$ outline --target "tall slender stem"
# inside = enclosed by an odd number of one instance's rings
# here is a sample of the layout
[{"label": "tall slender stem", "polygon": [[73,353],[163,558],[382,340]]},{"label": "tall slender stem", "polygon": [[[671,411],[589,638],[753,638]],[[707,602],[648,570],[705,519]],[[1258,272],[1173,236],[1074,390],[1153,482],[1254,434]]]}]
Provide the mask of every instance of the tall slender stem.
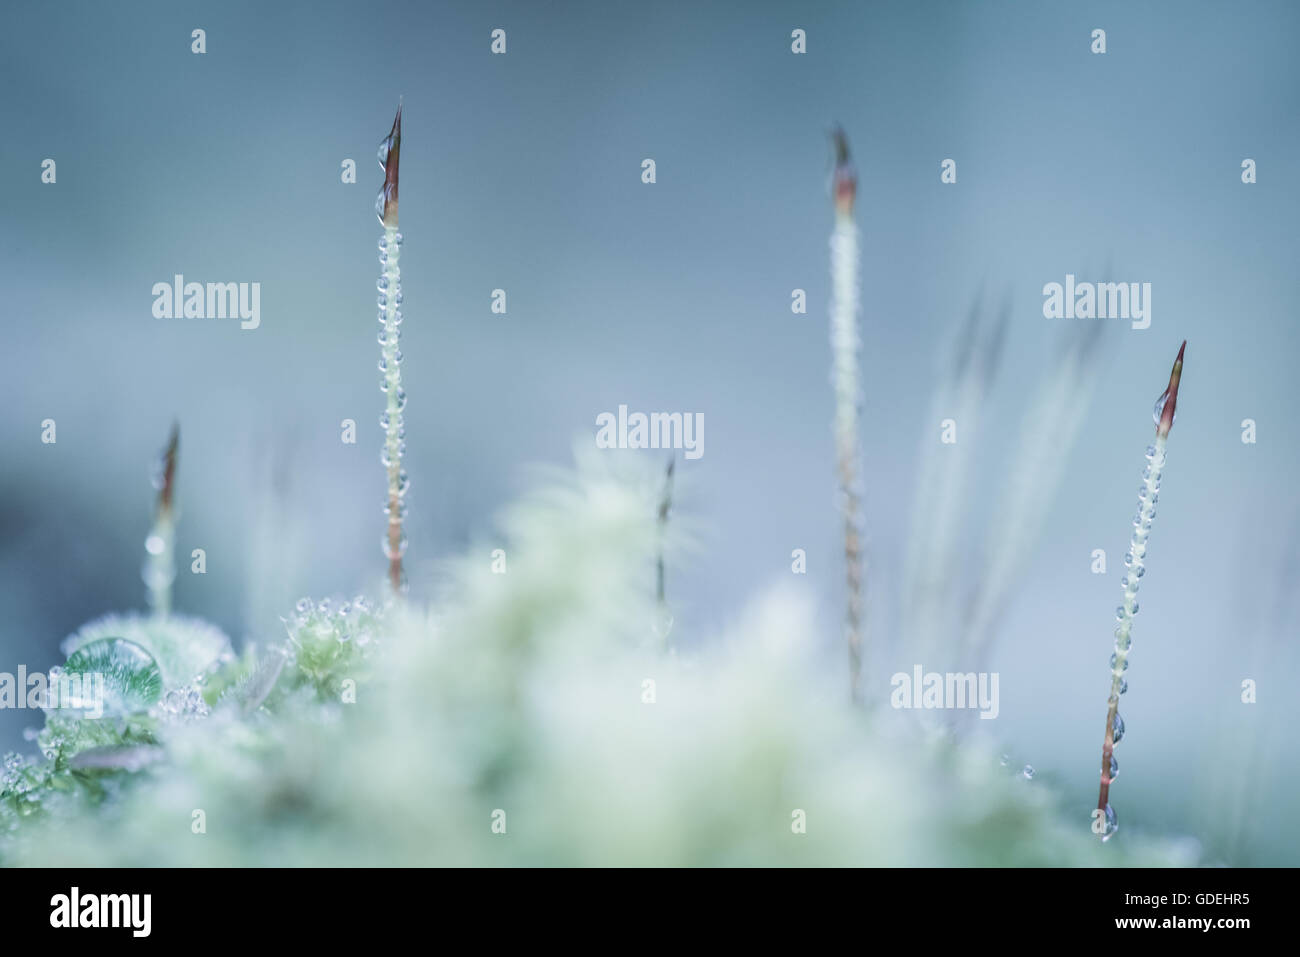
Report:
[{"label": "tall slender stem", "polygon": [[832,292],[830,337],[833,357],[832,382],[835,398],[834,432],[840,508],[843,524],[847,591],[845,629],[849,663],[851,700],[859,701],[862,665],[863,569],[861,500],[859,470],[858,415],[860,395],[858,311],[859,281],[858,233],[853,217],[857,178],[850,161],[847,141],[842,131],[834,131],[836,154],[834,181],[835,226],[830,241]]},{"label": "tall slender stem", "polygon": [[1156,402],[1154,417],[1156,421],[1156,440],[1146,451],[1148,463],[1143,475],[1143,484],[1139,491],[1139,508],[1133,522],[1134,527],[1125,561],[1128,571],[1121,583],[1124,590],[1122,603],[1117,610],[1114,651],[1111,657],[1111,680],[1101,762],[1099,794],[1097,808],[1102,814],[1099,835],[1106,841],[1118,828],[1115,814],[1109,803],[1110,786],[1119,767],[1113,756],[1115,746],[1123,736],[1124,726],[1118,710],[1119,696],[1127,691],[1127,672],[1133,621],[1138,611],[1137,595],[1140,579],[1144,575],[1147,541],[1154,517],[1162,473],[1166,460],[1166,449],[1169,432],[1173,425],[1186,341],[1181,346],[1172,369],[1168,387]]},{"label": "tall slender stem", "polygon": [[400,364],[402,357],[399,347],[402,297],[399,261],[402,237],[398,229],[398,179],[401,133],[401,109],[400,104],[391,132],[380,147],[379,157],[386,179],[376,202],[376,211],[384,228],[379,257],[383,269],[378,285],[381,358],[378,366],[383,376],[380,387],[386,396],[386,407],[380,421],[385,433],[381,460],[386,469],[387,485],[386,511],[388,528],[382,545],[389,562],[388,577],[393,593],[400,594],[406,590],[406,580],[402,563],[407,541],[403,526],[408,479],[400,464],[405,450],[403,413],[406,397],[401,385]]},{"label": "tall slender stem", "polygon": [[179,437],[179,427],[174,424],[166,447],[158,463],[153,485],[159,492],[154,520],[145,542],[146,556],[143,572],[150,608],[157,615],[167,617],[171,608],[172,588],[176,575],[174,551],[176,518],[174,499]]}]

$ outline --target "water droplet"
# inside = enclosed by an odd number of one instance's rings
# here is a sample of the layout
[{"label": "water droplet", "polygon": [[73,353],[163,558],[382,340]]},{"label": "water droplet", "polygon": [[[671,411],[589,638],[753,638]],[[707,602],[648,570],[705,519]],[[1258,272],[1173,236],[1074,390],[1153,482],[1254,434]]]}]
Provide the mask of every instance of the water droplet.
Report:
[{"label": "water droplet", "polygon": [[1030,765],[1026,764],[1022,770],[1021,775],[1027,780],[1032,780],[1035,774],[1034,768]]},{"label": "water droplet", "polygon": [[396,394],[396,407],[398,411],[403,410],[406,403],[406,395],[403,389],[399,388]]},{"label": "water droplet", "polygon": [[390,547],[389,539],[387,535],[384,536],[382,542],[382,550],[384,555],[391,560],[395,558],[399,558],[406,552],[408,545],[408,538],[404,530],[399,537],[395,552]]},{"label": "water droplet", "polygon": [[1102,840],[1106,841],[1118,831],[1117,817],[1111,806],[1107,804],[1104,810],[1105,823],[1104,830],[1101,835]]},{"label": "water droplet", "polygon": [[672,630],[674,623],[674,616],[665,608],[661,608],[658,612],[653,623],[653,630],[655,635],[661,640],[666,640]]},{"label": "water droplet", "polygon": [[1113,731],[1113,743],[1116,744],[1122,740],[1125,732],[1125,724],[1120,714],[1116,712],[1112,727]]},{"label": "water droplet", "polygon": [[384,219],[384,214],[388,193],[387,186],[382,186],[378,193],[375,205],[375,211],[380,222],[383,223]]},{"label": "water droplet", "polygon": [[1128,662],[1126,657],[1122,659],[1115,653],[1113,653],[1110,658],[1110,666],[1113,672],[1117,667],[1120,672],[1126,671],[1128,667]]},{"label": "water droplet", "polygon": [[387,251],[388,245],[386,235],[381,235],[378,241],[378,249],[381,251]]},{"label": "water droplet", "polygon": [[1112,753],[1109,768],[1109,777],[1112,781],[1117,777],[1119,769],[1117,760]]},{"label": "water droplet", "polygon": [[380,371],[386,373],[388,370],[388,366],[387,361],[382,355],[378,362],[377,366]]},{"label": "water droplet", "polygon": [[999,762],[1001,766],[1005,767],[1009,766],[1010,762],[1009,754],[1002,754]]},{"label": "water droplet", "polygon": [[[1161,417],[1168,400],[1169,391],[1166,387],[1166,389],[1155,402],[1153,409],[1153,418],[1156,425],[1160,424]],[[1176,407],[1170,423],[1176,422]]]},{"label": "water droplet", "polygon": [[402,469],[399,473],[397,493],[400,497],[405,495],[409,489],[410,484],[407,472]]},{"label": "water droplet", "polygon": [[1127,692],[1128,688],[1128,683],[1126,678],[1121,678],[1119,685],[1119,694],[1123,694]]},{"label": "water droplet", "polygon": [[402,233],[398,232],[395,235],[395,241],[396,245],[400,247],[403,242],[403,237]]},{"label": "water droplet", "polygon": [[1145,451],[1145,457],[1150,461],[1155,459],[1157,451],[1154,445],[1149,445]]},{"label": "water droplet", "polygon": [[296,603],[295,610],[299,615],[306,615],[310,613],[313,607],[313,604],[310,598],[305,597],[302,598]]},{"label": "water droplet", "polygon": [[404,302],[404,297],[399,283],[394,299],[395,303],[400,306]]},{"label": "water droplet", "polygon": [[[127,714],[147,711],[162,695],[162,674],[153,656],[142,645],[120,638],[105,638],[89,642],[70,655],[65,665],[59,689],[51,688],[51,695],[58,691],[58,706],[95,711],[102,709],[105,714]],[[65,683],[72,700],[64,701]]]},{"label": "water droplet", "polygon": [[392,136],[390,135],[382,141],[378,149],[378,159],[380,168],[386,171],[386,162],[392,147]]}]

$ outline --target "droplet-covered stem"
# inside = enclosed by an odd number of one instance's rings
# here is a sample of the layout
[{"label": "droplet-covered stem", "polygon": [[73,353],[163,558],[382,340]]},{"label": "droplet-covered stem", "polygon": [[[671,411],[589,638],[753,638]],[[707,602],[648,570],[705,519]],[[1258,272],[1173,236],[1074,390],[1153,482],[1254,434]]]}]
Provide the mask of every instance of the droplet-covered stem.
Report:
[{"label": "droplet-covered stem", "polygon": [[379,244],[379,255],[382,271],[378,284],[378,318],[382,328],[378,338],[381,349],[379,368],[382,375],[380,387],[386,398],[386,408],[379,422],[385,433],[381,461],[387,471],[387,493],[385,508],[387,527],[383,542],[384,553],[389,562],[389,581],[395,595],[403,593],[407,587],[401,561],[408,542],[403,527],[407,476],[400,464],[405,450],[403,412],[406,399],[401,383],[400,366],[402,355],[399,345],[402,316],[402,295],[399,264],[402,236],[398,229],[398,181],[401,139],[401,109],[400,104],[392,128],[381,145],[378,157],[386,178],[376,200],[376,213],[384,228],[384,235]]},{"label": "droplet-covered stem", "polygon": [[381,389],[386,394],[386,406],[380,422],[384,430],[384,442],[381,458],[386,470],[387,482],[387,497],[386,502],[387,526],[384,542],[384,552],[389,561],[389,581],[395,592],[400,593],[406,588],[402,559],[407,544],[403,527],[407,479],[401,463],[405,449],[403,412],[406,399],[401,383],[400,364],[402,356],[399,348],[401,315],[401,290],[399,261],[401,236],[395,227],[386,227],[380,254],[383,271],[379,286],[380,319],[383,325],[379,338],[381,349],[380,370],[382,374]]},{"label": "droplet-covered stem", "polygon": [[834,133],[836,160],[833,194],[836,216],[830,243],[832,287],[830,338],[832,349],[832,382],[835,403],[834,432],[840,510],[843,523],[847,590],[845,628],[850,670],[850,693],[853,700],[859,700],[862,663],[863,571],[861,499],[859,470],[858,417],[860,398],[858,309],[859,299],[859,264],[858,231],[852,216],[857,180],[849,159],[847,142],[841,130]]},{"label": "droplet-covered stem", "polygon": [[175,546],[176,513],[174,500],[179,437],[178,427],[174,425],[168,443],[157,464],[153,482],[158,494],[154,520],[145,541],[146,556],[142,572],[147,591],[148,604],[155,615],[164,616],[170,614],[173,583],[176,577]]},{"label": "droplet-covered stem", "polygon": [[1175,420],[1177,400],[1186,342],[1180,348],[1172,369],[1168,386],[1157,400],[1153,412],[1156,429],[1156,440],[1146,451],[1147,465],[1144,471],[1129,549],[1124,560],[1127,571],[1121,582],[1123,593],[1122,601],[1116,612],[1117,622],[1113,652],[1110,659],[1111,678],[1100,772],[1100,783],[1097,809],[1104,815],[1104,823],[1099,832],[1103,840],[1108,839],[1117,829],[1116,817],[1109,803],[1110,786],[1118,770],[1113,748],[1123,737],[1125,726],[1118,709],[1119,697],[1127,691],[1126,673],[1131,646],[1133,621],[1139,609],[1137,598],[1140,581],[1144,574],[1148,539],[1155,514],[1162,474],[1165,465],[1168,436]]}]

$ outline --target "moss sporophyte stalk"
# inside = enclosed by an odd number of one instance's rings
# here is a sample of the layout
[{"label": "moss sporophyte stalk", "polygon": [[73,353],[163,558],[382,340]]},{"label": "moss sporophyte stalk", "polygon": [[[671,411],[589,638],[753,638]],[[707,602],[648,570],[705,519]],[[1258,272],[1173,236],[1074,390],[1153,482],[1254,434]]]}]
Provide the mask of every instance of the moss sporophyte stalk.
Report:
[{"label": "moss sporophyte stalk", "polygon": [[402,112],[400,104],[390,132],[381,145],[377,157],[386,177],[376,200],[376,213],[385,231],[378,244],[382,274],[377,284],[380,332],[377,338],[382,351],[378,366],[381,373],[380,389],[386,396],[386,407],[379,420],[385,435],[380,459],[386,470],[387,486],[385,509],[387,528],[381,547],[389,563],[389,584],[395,594],[403,594],[408,587],[402,561],[407,545],[407,537],[403,527],[406,507],[405,496],[410,482],[401,462],[405,451],[403,413],[406,403],[400,372],[402,356],[400,348],[403,298],[399,262],[403,235],[398,231],[398,185]]},{"label": "moss sporophyte stalk", "polygon": [[832,384],[834,392],[834,434],[839,502],[843,531],[846,595],[845,632],[849,666],[851,700],[859,701],[862,663],[863,599],[863,568],[860,459],[858,427],[860,401],[860,338],[857,319],[860,280],[859,275],[858,231],[853,219],[857,180],[843,130],[834,130],[835,165],[833,187],[835,222],[830,242],[832,289],[830,336],[832,351]]},{"label": "moss sporophyte stalk", "polygon": [[1153,412],[1156,428],[1155,442],[1146,449],[1147,465],[1144,470],[1129,548],[1124,560],[1128,571],[1121,582],[1123,593],[1122,604],[1117,608],[1114,650],[1110,658],[1111,678],[1100,771],[1100,784],[1097,807],[1093,814],[1093,831],[1107,841],[1118,829],[1117,815],[1109,803],[1110,786],[1120,770],[1113,749],[1125,735],[1125,724],[1118,710],[1120,696],[1127,691],[1128,658],[1132,644],[1133,621],[1138,612],[1137,591],[1145,570],[1148,537],[1152,526],[1165,461],[1168,437],[1174,421],[1186,341],[1177,353],[1167,388],[1157,400]]}]

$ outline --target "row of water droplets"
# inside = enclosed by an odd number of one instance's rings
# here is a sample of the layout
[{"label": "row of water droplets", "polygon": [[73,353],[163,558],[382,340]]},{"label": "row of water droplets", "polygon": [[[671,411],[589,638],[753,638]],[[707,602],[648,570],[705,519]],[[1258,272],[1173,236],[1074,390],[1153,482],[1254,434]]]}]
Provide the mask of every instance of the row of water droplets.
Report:
[{"label": "row of water droplets", "polygon": [[[387,396],[386,408],[379,421],[385,435],[380,457],[388,475],[388,490],[384,503],[384,513],[388,519],[388,526],[403,524],[406,512],[405,496],[410,483],[407,474],[400,464],[405,450],[403,412],[407,397],[401,386],[400,367],[402,356],[400,345],[403,297],[398,263],[403,237],[396,227],[385,224],[385,231],[379,242],[379,259],[382,269],[377,285],[378,321],[381,327],[378,338],[382,353],[378,365],[381,374],[380,389]],[[407,548],[407,534],[401,528],[396,542],[391,541],[387,525],[381,546],[385,557],[392,561],[400,558]],[[385,219],[385,207],[390,195],[386,185],[380,189],[376,202],[376,212],[382,224]],[[380,146],[378,156],[380,167],[385,169],[392,142],[391,135]]]},{"label": "row of water droplets", "polygon": [[[1143,473],[1143,482],[1139,489],[1139,508],[1134,518],[1130,547],[1124,558],[1127,571],[1121,582],[1123,593],[1121,605],[1116,610],[1117,623],[1114,650],[1110,659],[1111,685],[1108,704],[1115,709],[1112,725],[1112,744],[1117,745],[1125,734],[1125,724],[1118,710],[1119,696],[1126,693],[1128,685],[1126,675],[1129,654],[1132,646],[1132,625],[1139,608],[1137,597],[1140,581],[1144,574],[1148,539],[1155,514],[1162,473],[1166,460],[1167,437],[1158,435],[1154,444],[1146,449],[1147,464]],[[1116,814],[1108,803],[1104,810],[1106,824],[1101,838],[1108,839],[1118,828]],[[1119,773],[1118,763],[1112,752],[1106,773],[1108,780],[1113,781]],[[1155,405],[1154,417],[1158,425],[1167,396],[1162,395]]]},{"label": "row of water droplets", "polygon": [[359,648],[365,648],[376,641],[376,625],[383,612],[383,608],[374,609],[364,596],[359,595],[351,600],[344,600],[336,604],[329,597],[314,603],[310,597],[301,598],[296,605],[293,619],[288,622],[291,637],[315,623],[324,625],[339,644],[355,643]]}]

